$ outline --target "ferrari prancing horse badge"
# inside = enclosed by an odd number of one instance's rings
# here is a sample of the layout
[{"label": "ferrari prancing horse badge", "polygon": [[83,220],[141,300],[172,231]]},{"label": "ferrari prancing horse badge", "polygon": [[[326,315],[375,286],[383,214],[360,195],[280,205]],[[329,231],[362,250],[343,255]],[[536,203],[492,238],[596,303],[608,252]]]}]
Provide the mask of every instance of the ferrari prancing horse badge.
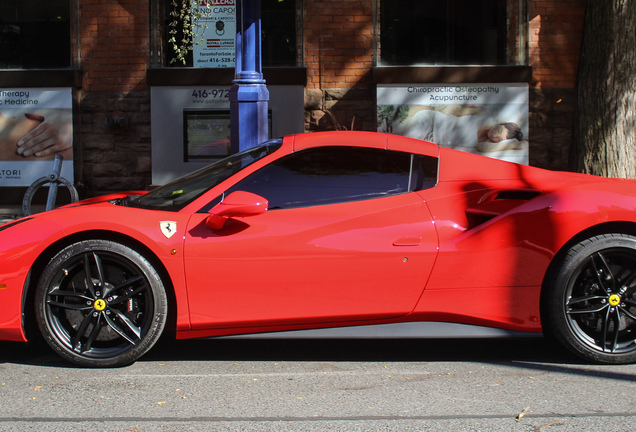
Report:
[{"label": "ferrari prancing horse badge", "polygon": [[176,221],[161,221],[160,224],[160,228],[162,233],[166,238],[170,238],[171,237],[176,233],[177,229],[177,225]]}]

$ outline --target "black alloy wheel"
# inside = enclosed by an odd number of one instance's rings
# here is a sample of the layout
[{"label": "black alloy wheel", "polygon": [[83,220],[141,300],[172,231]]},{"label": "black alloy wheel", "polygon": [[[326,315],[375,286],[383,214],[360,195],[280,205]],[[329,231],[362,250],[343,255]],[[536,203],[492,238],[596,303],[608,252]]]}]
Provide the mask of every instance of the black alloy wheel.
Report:
[{"label": "black alloy wheel", "polygon": [[632,363],[636,361],[636,237],[620,234],[608,234],[590,238],[571,248],[546,289],[543,302],[544,328],[566,347],[576,354],[595,363],[616,364]]},{"label": "black alloy wheel", "polygon": [[163,284],[157,272],[143,256],[127,246],[107,240],[87,240],[70,245],[56,255],[45,269],[39,283],[36,298],[36,314],[40,329],[47,343],[62,357],[78,365],[90,367],[117,367],[132,363],[148,351],[159,338],[165,325],[167,312],[167,298]]}]

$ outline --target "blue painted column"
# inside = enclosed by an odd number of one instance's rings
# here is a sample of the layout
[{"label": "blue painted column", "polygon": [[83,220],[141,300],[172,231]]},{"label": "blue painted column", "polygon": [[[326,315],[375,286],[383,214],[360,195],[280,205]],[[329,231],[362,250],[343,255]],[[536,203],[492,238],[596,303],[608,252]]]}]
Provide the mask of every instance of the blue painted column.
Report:
[{"label": "blue painted column", "polygon": [[231,152],[236,153],[255,146],[268,139],[268,106],[269,94],[262,73],[261,48],[261,16],[260,0],[237,0],[236,15],[236,68],[235,77],[229,93],[231,122]]}]

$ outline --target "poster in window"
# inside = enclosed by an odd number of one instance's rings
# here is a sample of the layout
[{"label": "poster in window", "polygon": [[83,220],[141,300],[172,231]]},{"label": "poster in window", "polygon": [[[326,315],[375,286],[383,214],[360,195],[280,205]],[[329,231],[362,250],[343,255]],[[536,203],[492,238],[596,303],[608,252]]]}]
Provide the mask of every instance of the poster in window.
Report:
[{"label": "poster in window", "polygon": [[47,89],[43,88],[0,89],[0,187],[28,186],[40,177],[45,176],[51,172],[56,153],[63,156],[62,176],[72,182],[73,178],[73,138],[72,115],[72,90],[68,88]]},{"label": "poster in window", "polygon": [[523,164],[528,164],[529,93],[528,84],[414,84],[378,86],[377,93],[377,119],[378,131],[391,133],[430,141],[442,146]]},{"label": "poster in window", "polygon": [[235,64],[236,15],[236,0],[200,0],[198,8],[200,18],[193,18],[195,33],[193,43],[193,66],[201,68],[233,68]]},{"label": "poster in window", "polygon": [[184,114],[184,162],[200,159],[220,158],[230,155],[230,137],[231,133],[230,120],[230,114],[229,110],[210,110],[202,111],[185,109]]}]

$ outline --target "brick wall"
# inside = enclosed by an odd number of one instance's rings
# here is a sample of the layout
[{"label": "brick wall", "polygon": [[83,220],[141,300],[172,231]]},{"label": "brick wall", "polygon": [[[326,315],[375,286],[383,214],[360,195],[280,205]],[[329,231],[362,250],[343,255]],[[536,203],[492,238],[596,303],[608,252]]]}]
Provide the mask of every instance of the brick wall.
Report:
[{"label": "brick wall", "polygon": [[[308,69],[308,82],[305,101],[305,126],[307,131],[338,129],[375,130],[374,89],[369,70],[373,65],[374,35],[373,22],[374,0],[305,0],[305,63]],[[585,5],[585,0],[529,0],[529,62],[533,69],[533,78],[530,91],[530,161],[532,165],[555,169],[566,169],[572,128],[574,92]]]},{"label": "brick wall", "polygon": [[530,64],[533,68],[533,80],[530,91],[530,164],[551,169],[568,170],[568,154],[572,136],[574,101],[574,92],[582,33],[585,7],[585,0],[530,0],[529,9],[529,56]]},{"label": "brick wall", "polygon": [[371,77],[371,69],[373,65],[374,35],[373,17],[375,0],[305,0],[304,40],[305,62],[308,72],[308,83],[306,93],[306,131],[325,130],[373,130],[375,113]]},{"label": "brick wall", "polygon": [[[150,0],[80,0],[73,50],[75,67],[82,71],[82,86],[74,93],[77,180],[92,194],[128,189],[147,188],[151,179],[150,108],[148,87],[145,80],[150,50]],[[305,0],[303,23],[304,62],[308,72],[308,82],[305,94],[305,125],[307,131],[342,129],[375,130],[375,89],[371,75],[374,52],[374,27],[375,0]],[[530,110],[531,164],[564,170],[571,136],[574,86],[585,4],[585,0],[529,0],[530,32],[530,63],[533,68]],[[123,117],[127,122],[124,128],[107,127],[107,119],[114,115]]]},{"label": "brick wall", "polygon": [[[80,5],[76,44],[73,48],[75,66],[82,71],[82,87],[75,94],[75,131],[77,179],[91,194],[130,189],[144,189],[149,185],[151,177],[150,114],[149,90],[146,81],[146,71],[149,59],[149,0],[82,0]],[[114,124],[109,126],[106,121],[114,117],[123,118],[125,122],[124,128]]]},{"label": "brick wall", "polygon": [[529,53],[530,63],[533,67],[534,86],[545,88],[573,88],[575,84],[583,26],[583,20],[586,0],[531,0],[529,6]]}]

